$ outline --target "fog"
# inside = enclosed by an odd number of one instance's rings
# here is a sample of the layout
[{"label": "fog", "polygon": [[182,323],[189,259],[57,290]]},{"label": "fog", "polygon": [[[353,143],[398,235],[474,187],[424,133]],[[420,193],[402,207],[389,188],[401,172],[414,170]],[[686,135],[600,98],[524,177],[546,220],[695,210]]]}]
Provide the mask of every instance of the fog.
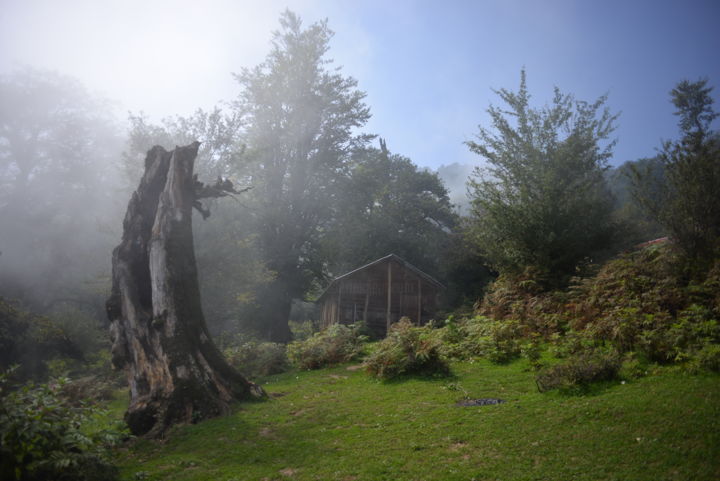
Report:
[{"label": "fog", "polygon": [[[273,49],[284,44],[273,35],[286,2],[169,2],[0,1],[0,297],[18,300],[35,312],[46,314],[62,309],[85,309],[102,322],[112,248],[119,240],[125,205],[142,172],[143,153],[156,142],[168,148],[197,139],[203,141],[197,167],[203,181],[222,176],[255,189],[241,198],[218,201],[210,221],[196,224],[201,280],[210,317],[221,325],[249,316],[262,300],[258,286],[271,285],[286,265],[296,265],[294,298],[309,298],[321,289],[332,266],[361,265],[373,252],[359,241],[354,259],[337,239],[319,235],[339,226],[362,237],[371,225],[385,249],[403,249],[430,268],[442,264],[433,250],[425,221],[450,231],[446,205],[450,201],[460,215],[468,214],[467,179],[481,160],[463,145],[488,118],[484,110],[492,103],[493,88],[514,88],[523,64],[541,104],[555,83],[589,101],[608,91],[611,110],[623,110],[617,156],[611,163],[652,155],[661,138],[672,137],[675,127],[666,93],[681,76],[716,75],[717,63],[691,60],[717,44],[717,35],[699,27],[683,37],[666,34],[675,19],[709,21],[716,9],[706,5],[699,11],[662,6],[645,23],[644,37],[658,40],[638,43],[635,18],[647,19],[643,8],[633,7],[610,44],[604,43],[604,26],[615,20],[608,10],[594,16],[557,2],[542,10],[531,2],[508,6],[496,1],[470,6],[453,4],[440,11],[403,1],[396,4],[304,1],[289,2],[304,20],[302,28],[328,29],[319,40],[322,73],[336,80],[337,98],[347,109],[339,127],[326,124],[323,110],[269,74]],[[308,172],[280,165],[281,196],[295,195],[303,200],[274,205],[262,196],[271,161],[266,155],[279,142],[307,143]],[[279,262],[260,251],[269,244],[259,225],[287,227],[280,206],[308,223],[292,227],[305,238],[276,249],[295,258]],[[360,165],[373,172],[386,183],[367,181],[366,192],[345,186],[342,202],[325,191],[362,176]],[[277,132],[270,103],[283,94],[279,109],[296,102],[291,118],[299,127]],[[403,172],[377,149],[376,134],[387,138],[393,153],[408,157],[414,167]],[[435,171],[450,193],[446,199],[433,182],[412,169]],[[402,195],[390,191],[400,179],[413,187]],[[413,213],[392,208],[390,199],[416,207]],[[522,29],[525,34],[504,42],[510,27]],[[312,180],[295,184],[284,181],[298,173]],[[338,155],[332,163],[317,154],[321,148]],[[342,206],[358,218],[340,220]],[[393,221],[369,218],[381,212]],[[598,25],[582,23],[595,16]],[[684,54],[693,45],[698,55]],[[662,42],[662,62],[657,61]]]},{"label": "fog", "polygon": [[102,303],[97,296],[106,288],[111,245],[117,242],[121,219],[121,198],[126,198],[118,162],[123,144],[123,134],[116,120],[108,114],[105,101],[91,96],[75,79],[48,72],[26,68],[0,78],[0,123],[3,127],[0,155],[0,291],[3,297],[22,300],[36,312],[47,313],[66,305],[89,308],[93,313],[102,312]]},{"label": "fog", "polygon": [[467,183],[474,170],[474,166],[470,164],[462,164],[457,162],[447,165],[442,165],[436,170],[437,174],[444,183],[449,192],[450,201],[455,205],[458,212],[462,215],[467,215],[469,212],[469,199],[467,193]]}]

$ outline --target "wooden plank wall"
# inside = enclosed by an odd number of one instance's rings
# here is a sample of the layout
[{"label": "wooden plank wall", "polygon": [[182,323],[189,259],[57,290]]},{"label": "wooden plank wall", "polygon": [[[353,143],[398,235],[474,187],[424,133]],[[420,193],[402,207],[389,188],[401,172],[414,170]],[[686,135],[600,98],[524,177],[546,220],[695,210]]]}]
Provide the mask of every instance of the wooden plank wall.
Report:
[{"label": "wooden plank wall", "polygon": [[[397,322],[402,316],[408,316],[415,324],[423,324],[434,314],[438,289],[413,271],[406,268],[400,263],[390,261],[366,269],[336,282],[326,294],[321,309],[321,323],[326,327],[333,323],[349,324],[363,319],[370,330],[380,337],[385,335],[389,317],[389,324]],[[418,316],[419,309],[423,315]]]}]

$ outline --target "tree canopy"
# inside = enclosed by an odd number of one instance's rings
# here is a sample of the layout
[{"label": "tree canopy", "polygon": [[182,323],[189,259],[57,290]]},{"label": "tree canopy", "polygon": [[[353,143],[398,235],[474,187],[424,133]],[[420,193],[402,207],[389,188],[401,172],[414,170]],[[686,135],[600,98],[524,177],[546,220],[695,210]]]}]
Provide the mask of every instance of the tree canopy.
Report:
[{"label": "tree canopy", "polygon": [[371,114],[364,102],[365,94],[356,88],[358,82],[329,67],[331,61],[326,56],[332,34],[325,21],[304,28],[296,15],[286,10],[280,17],[281,29],[274,33],[272,47],[264,63],[252,69],[243,69],[236,77],[242,91],[233,106],[244,122],[243,142],[247,145],[246,157],[250,180],[253,185],[250,208],[254,213],[254,222],[263,259],[275,278],[260,295],[258,304],[261,308],[257,315],[271,340],[286,341],[291,337],[287,323],[292,299],[304,297],[313,280],[322,275],[323,264],[320,254],[320,239],[325,227],[333,220],[340,179],[346,174],[351,152],[364,144],[369,137],[356,134],[356,130],[364,125]]},{"label": "tree canopy", "polygon": [[368,147],[353,154],[348,176],[344,181],[345,186],[338,200],[338,215],[325,240],[327,262],[332,273],[341,274],[393,252],[430,274],[439,276],[442,253],[447,249],[451,232],[458,221],[449,200],[447,189],[435,173],[420,169],[409,159],[397,154],[390,154],[381,138],[381,149]]},{"label": "tree canopy", "polygon": [[702,270],[709,260],[720,252],[720,199],[717,194],[717,189],[720,184],[720,137],[711,128],[711,122],[720,115],[713,110],[714,99],[710,95],[712,88],[707,86],[707,78],[693,82],[682,80],[670,93],[672,103],[677,109],[675,113],[679,118],[678,124],[681,136],[678,141],[664,141],[660,154],[660,159],[664,167],[665,175],[663,179],[656,178],[646,169],[636,169],[634,173],[634,194],[643,207],[665,228],[693,266]]},{"label": "tree canopy", "polygon": [[492,129],[481,127],[476,140],[467,142],[469,149],[484,158],[487,167],[477,167],[469,183],[474,223],[471,233],[473,242],[489,262],[502,273],[517,273],[530,269],[551,284],[561,282],[574,273],[580,263],[609,244],[613,233],[611,217],[612,203],[603,174],[615,142],[609,141],[603,145],[613,131],[616,118],[605,106],[605,95],[592,103],[580,101],[556,88],[551,104],[540,108],[531,107],[525,72],[521,71],[520,89],[516,92],[504,89],[496,92],[506,107],[489,106]]}]

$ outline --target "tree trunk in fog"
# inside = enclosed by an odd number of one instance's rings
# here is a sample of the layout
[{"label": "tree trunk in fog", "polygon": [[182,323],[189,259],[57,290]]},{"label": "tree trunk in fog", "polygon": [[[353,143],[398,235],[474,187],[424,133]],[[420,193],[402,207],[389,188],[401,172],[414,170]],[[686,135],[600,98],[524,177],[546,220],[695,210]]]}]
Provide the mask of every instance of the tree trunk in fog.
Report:
[{"label": "tree trunk in fog", "polygon": [[263,322],[264,335],[269,340],[273,342],[286,344],[292,340],[292,334],[288,323],[290,315],[292,303],[292,297],[283,281],[278,279],[270,283],[261,294],[259,298],[261,308],[258,314]]},{"label": "tree trunk in fog", "polygon": [[198,194],[205,187],[193,177],[194,162],[199,146],[197,142],[168,152],[158,145],[150,150],[145,161],[145,172],[138,188],[130,200],[124,221],[122,242],[114,251],[112,260],[113,280],[112,292],[107,304],[112,342],[112,360],[116,368],[126,367],[130,388],[130,404],[125,418],[133,434],[160,437],[172,424],[193,422],[228,412],[232,400],[263,396],[262,389],[247,380],[229,366],[209,336],[201,308],[192,230],[192,206],[202,209],[197,198],[213,196]]}]

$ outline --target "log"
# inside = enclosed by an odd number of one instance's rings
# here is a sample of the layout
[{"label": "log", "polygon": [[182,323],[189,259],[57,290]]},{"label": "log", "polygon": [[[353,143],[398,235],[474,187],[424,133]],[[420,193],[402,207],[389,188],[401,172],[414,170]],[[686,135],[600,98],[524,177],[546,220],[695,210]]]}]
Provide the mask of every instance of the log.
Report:
[{"label": "log", "polygon": [[130,389],[130,403],[124,418],[134,435],[149,437],[162,437],[172,425],[193,422],[228,413],[232,401],[265,396],[262,389],[246,379],[229,365],[211,339],[202,313],[192,230],[192,209],[199,204],[198,192],[207,193],[192,175],[199,142],[168,152],[158,145],[147,153],[144,175],[130,201],[124,221],[122,241],[113,251],[112,266],[112,292],[106,304],[112,343],[112,360],[114,367],[126,370]]}]

